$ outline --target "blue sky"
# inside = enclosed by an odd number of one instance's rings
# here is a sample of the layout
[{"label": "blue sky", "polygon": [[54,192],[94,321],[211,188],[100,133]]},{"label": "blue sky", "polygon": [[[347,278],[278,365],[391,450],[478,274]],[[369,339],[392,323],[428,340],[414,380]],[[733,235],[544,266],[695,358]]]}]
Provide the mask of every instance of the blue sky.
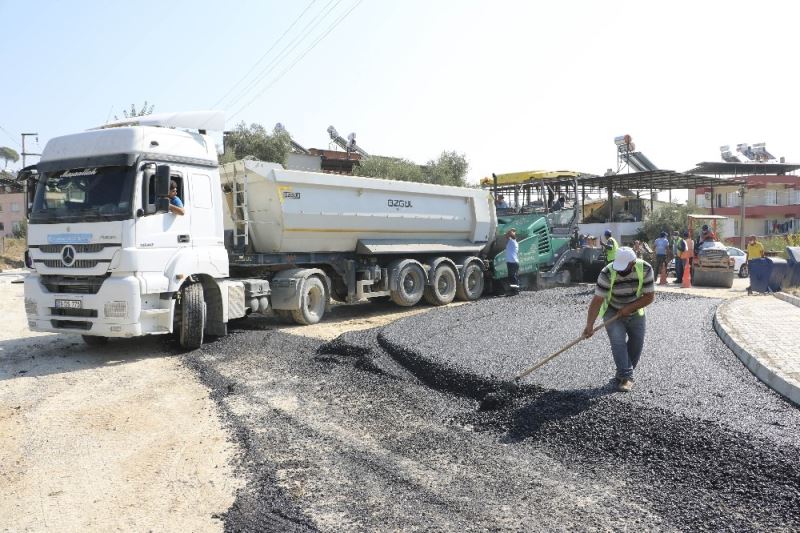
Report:
[{"label": "blue sky", "polygon": [[[794,78],[798,13],[794,3],[721,1],[628,2],[440,1],[315,0],[275,1],[70,2],[0,0],[0,44],[4,65],[0,96],[0,144],[18,149],[20,132],[39,132],[40,149],[49,138],[99,125],[131,105],[149,101],[160,112],[222,108],[229,114],[228,128],[241,121],[260,123],[269,128],[279,121],[306,147],[328,148],[327,126],[334,125],[342,135],[356,131],[359,144],[370,153],[405,157],[422,164],[447,149],[465,153],[471,165],[468,177],[473,182],[491,173],[536,169],[574,169],[598,174],[615,165],[614,136],[629,133],[642,151],[662,169],[687,170],[699,161],[718,160],[722,144],[766,142],[772,154],[800,162],[800,139],[795,130],[800,111]],[[253,77],[266,69],[265,75],[253,84]]]}]

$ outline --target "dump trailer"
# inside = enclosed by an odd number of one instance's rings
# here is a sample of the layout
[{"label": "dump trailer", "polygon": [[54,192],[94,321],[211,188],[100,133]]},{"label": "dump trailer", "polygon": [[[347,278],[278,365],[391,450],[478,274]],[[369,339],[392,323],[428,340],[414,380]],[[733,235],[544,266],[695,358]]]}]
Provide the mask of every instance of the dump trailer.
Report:
[{"label": "dump trailer", "polygon": [[[309,325],[322,319],[332,299],[348,303],[373,298],[390,298],[400,306],[411,306],[423,299],[434,305],[479,298],[483,292],[488,250],[495,236],[496,218],[491,195],[483,190],[286,170],[274,163],[246,160],[218,167],[216,146],[205,131],[224,128],[224,116],[217,111],[137,117],[108,124],[98,129],[51,139],[37,165],[26,170],[37,178],[28,231],[28,253],[33,272],[25,280],[25,304],[30,330],[78,333],[91,345],[111,338],[175,333],[181,345],[188,349],[199,347],[207,335],[226,335],[228,322],[255,313],[273,313],[285,320]],[[183,204],[183,214],[173,207],[171,183]]]}]

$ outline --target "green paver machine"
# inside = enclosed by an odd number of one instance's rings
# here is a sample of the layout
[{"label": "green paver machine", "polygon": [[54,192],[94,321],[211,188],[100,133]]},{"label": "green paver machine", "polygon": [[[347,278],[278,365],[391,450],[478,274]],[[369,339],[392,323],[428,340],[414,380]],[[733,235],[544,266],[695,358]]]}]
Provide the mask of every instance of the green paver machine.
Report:
[{"label": "green paver machine", "polygon": [[[487,178],[480,183],[485,187],[492,186],[497,198],[501,194],[506,198],[513,198],[513,204],[518,208],[498,208],[497,238],[489,255],[493,258],[493,279],[501,283],[507,276],[505,249],[507,239],[504,234],[510,229],[515,227],[519,246],[519,276],[523,287],[540,289],[573,282],[581,282],[587,279],[595,280],[604,265],[601,249],[570,246],[573,231],[579,219],[581,207],[577,199],[577,178],[580,173],[569,171],[528,171],[493,176],[491,180]],[[572,181],[571,185],[555,191],[547,185],[547,180]],[[563,194],[566,203],[559,203],[559,198]],[[567,196],[572,196],[572,201],[566,201]]]}]

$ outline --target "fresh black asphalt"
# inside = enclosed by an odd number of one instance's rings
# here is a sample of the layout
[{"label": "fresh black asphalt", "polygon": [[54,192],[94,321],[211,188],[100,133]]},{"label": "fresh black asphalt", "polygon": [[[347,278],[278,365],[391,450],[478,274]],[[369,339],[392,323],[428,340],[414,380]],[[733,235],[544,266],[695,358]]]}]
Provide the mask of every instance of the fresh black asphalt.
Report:
[{"label": "fresh black asphalt", "polygon": [[710,530],[797,530],[800,526],[800,412],[763,386],[725,348],[712,329],[711,318],[718,301],[661,293],[649,310],[646,347],[631,394],[614,393],[607,383],[614,369],[605,332],[583,342],[528,377],[523,393],[499,411],[477,411],[481,396],[580,334],[591,292],[579,287],[535,292],[438,309],[373,330],[349,333],[329,343],[261,328],[267,321],[247,321],[230,335],[184,357],[210,387],[244,453],[240,468],[249,481],[224,519],[228,531],[302,530],[353,531]]}]

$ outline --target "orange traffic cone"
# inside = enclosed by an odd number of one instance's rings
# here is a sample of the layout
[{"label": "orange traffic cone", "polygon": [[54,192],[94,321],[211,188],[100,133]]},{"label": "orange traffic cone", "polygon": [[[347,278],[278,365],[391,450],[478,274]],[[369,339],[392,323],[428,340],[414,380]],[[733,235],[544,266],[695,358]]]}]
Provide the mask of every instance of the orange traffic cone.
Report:
[{"label": "orange traffic cone", "polygon": [[660,272],[659,285],[666,285],[667,283],[667,272],[666,265],[664,264],[663,263]]},{"label": "orange traffic cone", "polygon": [[684,266],[682,282],[681,288],[692,288],[691,281],[690,272],[691,268],[691,264],[688,259],[684,261]]}]

